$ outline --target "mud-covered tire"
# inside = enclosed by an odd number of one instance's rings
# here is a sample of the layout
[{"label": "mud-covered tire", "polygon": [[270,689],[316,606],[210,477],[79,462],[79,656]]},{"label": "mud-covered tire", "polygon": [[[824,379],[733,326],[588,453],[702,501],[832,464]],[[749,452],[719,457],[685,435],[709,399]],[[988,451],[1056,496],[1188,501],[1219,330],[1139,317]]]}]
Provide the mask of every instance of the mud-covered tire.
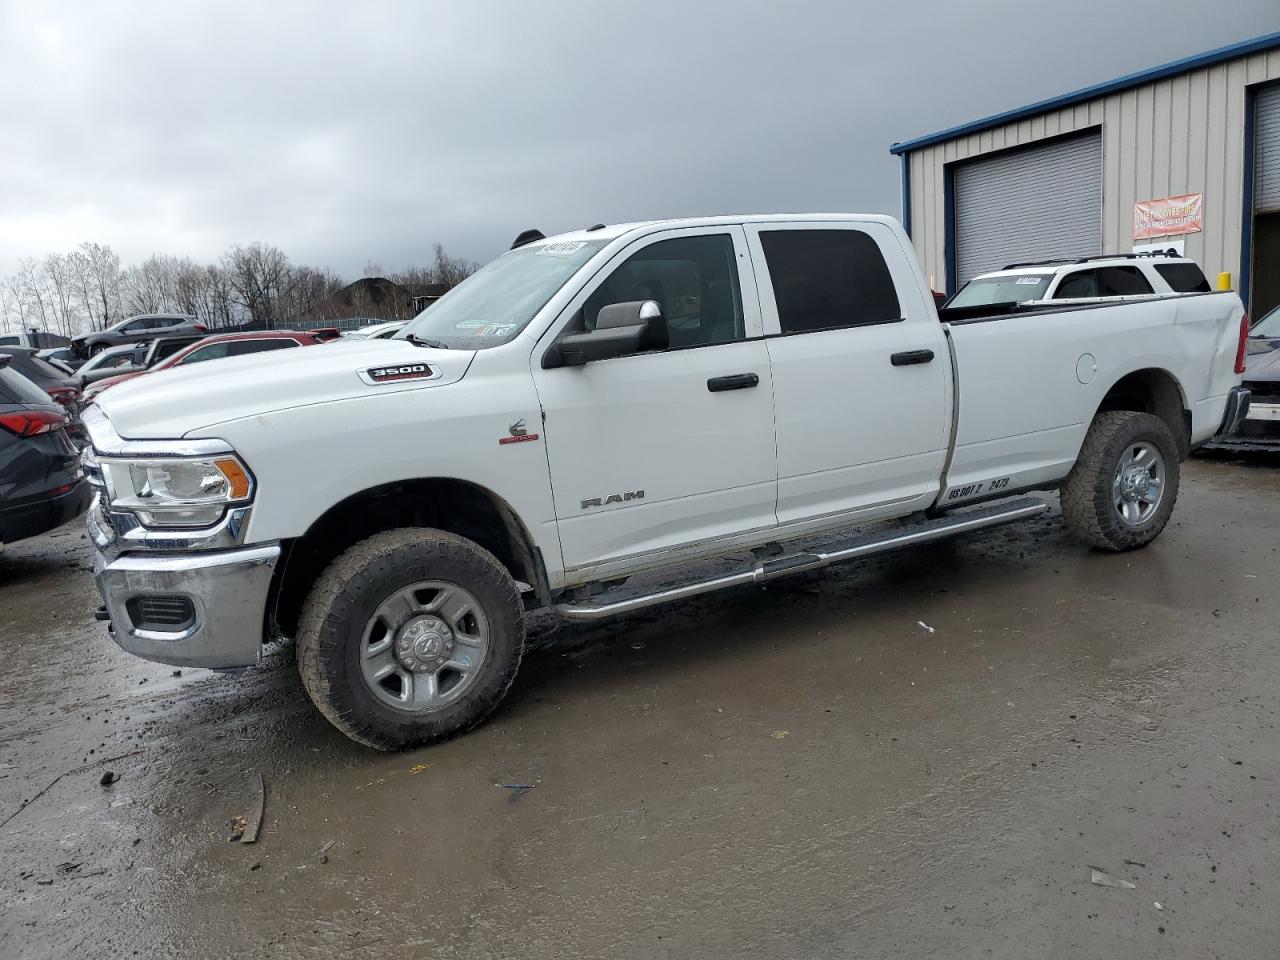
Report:
[{"label": "mud-covered tire", "polygon": [[[1180,479],[1178,443],[1164,422],[1151,414],[1115,410],[1097,415],[1090,427],[1075,465],[1061,487],[1060,496],[1064,520],[1073,533],[1095,548],[1118,552],[1144,547],[1159,535],[1169,520],[1176,502]],[[1150,515],[1138,523],[1126,521],[1117,505],[1117,477],[1128,452],[1144,444],[1159,451],[1162,487],[1160,498]]]},{"label": "mud-covered tire", "polygon": [[[354,545],[332,562],[315,583],[305,603],[296,638],[298,668],[304,688],[321,713],[350,739],[378,749],[393,750],[431,743],[463,732],[482,722],[502,700],[515,677],[523,655],[525,636],[522,604],[514,580],[492,554],[467,539],[440,530],[408,528],[382,532]],[[481,605],[487,625],[487,650],[475,677],[458,699],[429,714],[415,713],[390,707],[375,693],[362,670],[367,624],[387,598],[421,581],[446,581],[461,588]]]}]

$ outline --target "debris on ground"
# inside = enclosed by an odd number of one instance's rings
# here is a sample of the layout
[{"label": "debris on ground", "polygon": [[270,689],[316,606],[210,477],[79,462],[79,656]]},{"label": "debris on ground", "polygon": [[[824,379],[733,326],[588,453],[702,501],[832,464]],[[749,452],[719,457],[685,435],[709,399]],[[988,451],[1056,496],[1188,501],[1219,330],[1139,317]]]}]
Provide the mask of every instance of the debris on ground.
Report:
[{"label": "debris on ground", "polygon": [[324,843],[318,852],[319,860],[320,864],[327,864],[329,860],[327,853],[334,846],[336,841],[330,839]]},{"label": "debris on ground", "polygon": [[247,844],[256,842],[259,834],[265,811],[265,782],[260,772],[255,772],[254,777],[257,789],[256,803],[250,815],[245,822],[240,842]]},{"label": "debris on ground", "polygon": [[916,623],[929,633],[932,634],[936,633],[935,628],[925,623],[925,622],[921,620]]},{"label": "debris on ground", "polygon": [[1136,889],[1136,885],[1126,880],[1115,878],[1095,867],[1091,867],[1091,883],[1101,886],[1111,887],[1125,889]]},{"label": "debris on ground", "polygon": [[107,770],[102,775],[100,779],[100,785],[107,787],[118,781],[120,779],[118,774],[111,770]]},{"label": "debris on ground", "polygon": [[140,749],[112,757],[98,759],[63,772],[56,777],[29,799],[20,804],[20,806],[0,822],[0,827],[6,826],[29,806],[59,783],[66,776],[81,772],[103,764],[119,761],[139,755],[144,751]]},{"label": "debris on ground", "polygon": [[1164,908],[1161,902],[1156,901],[1154,904],[1155,909],[1162,912]]},{"label": "debris on ground", "polygon": [[425,763],[420,763],[413,766],[409,771],[409,775],[417,775],[429,768],[429,764]]},{"label": "debris on ground", "polygon": [[789,735],[789,731],[785,730],[776,730],[771,733],[771,738],[781,740]]}]

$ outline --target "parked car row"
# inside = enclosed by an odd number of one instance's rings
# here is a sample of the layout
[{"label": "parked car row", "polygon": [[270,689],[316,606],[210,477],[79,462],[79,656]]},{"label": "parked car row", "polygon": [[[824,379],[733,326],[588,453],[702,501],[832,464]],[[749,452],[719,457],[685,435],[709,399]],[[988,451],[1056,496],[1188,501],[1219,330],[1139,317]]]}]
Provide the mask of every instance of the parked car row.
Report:
[{"label": "parked car row", "polygon": [[208,328],[191,316],[176,314],[133,315],[102,330],[91,332],[72,339],[69,346],[73,356],[83,359],[91,357],[111,347],[127,344],[145,343],[156,338],[187,334],[204,334]]},{"label": "parked car row", "polygon": [[326,342],[312,333],[289,331],[265,331],[261,332],[213,335],[182,343],[176,351],[168,352],[162,345],[169,345],[170,339],[156,341],[141,362],[127,364],[124,369],[117,371],[103,371],[107,375],[88,384],[84,392],[84,401],[89,402],[109,388],[147,374],[211,360],[303,346],[315,345]]}]

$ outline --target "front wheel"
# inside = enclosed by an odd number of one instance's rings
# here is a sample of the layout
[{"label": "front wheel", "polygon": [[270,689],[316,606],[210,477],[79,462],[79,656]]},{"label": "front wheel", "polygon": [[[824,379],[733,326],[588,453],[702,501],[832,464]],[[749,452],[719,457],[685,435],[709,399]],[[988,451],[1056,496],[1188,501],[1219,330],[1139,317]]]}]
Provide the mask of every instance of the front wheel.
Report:
[{"label": "front wheel", "polygon": [[95,343],[90,347],[89,352],[90,357],[95,357],[109,348],[109,344],[105,343]]},{"label": "front wheel", "polygon": [[297,636],[297,659],[303,685],[318,708],[341,731],[354,740],[381,749],[399,749],[440,740],[478,725],[498,705],[515,677],[524,649],[523,611],[518,591],[507,570],[488,552],[469,540],[435,529],[398,529],[374,535],[344,552],[323,572],[307,599]]},{"label": "front wheel", "polygon": [[1099,414],[1089,427],[1078,460],[1060,490],[1063,515],[1068,527],[1078,536],[1096,548],[1117,552],[1145,547],[1162,532],[1173,511],[1178,493],[1180,474],[1177,442],[1164,422],[1153,415],[1138,412],[1118,411]]}]

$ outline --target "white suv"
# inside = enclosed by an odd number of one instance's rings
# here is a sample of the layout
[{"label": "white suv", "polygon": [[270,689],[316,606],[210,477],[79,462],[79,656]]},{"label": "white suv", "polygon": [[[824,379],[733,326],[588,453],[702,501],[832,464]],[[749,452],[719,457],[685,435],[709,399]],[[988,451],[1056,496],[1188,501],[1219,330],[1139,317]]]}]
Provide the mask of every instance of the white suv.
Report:
[{"label": "white suv", "polygon": [[1012,264],[1001,270],[981,275],[968,281],[945,305],[949,308],[971,307],[1050,300],[1092,301],[1167,295],[1178,293],[1207,293],[1212,289],[1195,261],[1168,255],[1129,254]]}]

